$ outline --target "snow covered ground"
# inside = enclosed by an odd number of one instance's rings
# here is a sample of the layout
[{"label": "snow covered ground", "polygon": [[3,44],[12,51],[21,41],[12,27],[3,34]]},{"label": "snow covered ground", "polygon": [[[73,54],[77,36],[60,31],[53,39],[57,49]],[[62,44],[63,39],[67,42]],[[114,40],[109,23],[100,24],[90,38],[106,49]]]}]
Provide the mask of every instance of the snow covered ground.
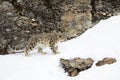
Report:
[{"label": "snow covered ground", "polygon": [[[25,57],[23,53],[21,54],[4,55],[0,55],[0,80],[120,80],[120,75],[119,77],[120,69],[120,16],[116,16],[109,18],[110,19],[100,21],[97,25],[90,29],[80,36],[74,39],[59,44],[59,48],[60,54],[54,55],[49,51],[49,54],[45,55],[42,55],[38,54],[36,50],[35,50],[32,52],[30,57]],[[71,59],[69,58],[74,58],[74,57],[89,58],[89,57],[95,60],[94,65],[89,69],[79,73],[79,75],[75,77],[70,77],[66,75],[68,74],[63,72],[65,71],[60,67],[59,63],[59,59],[62,58]],[[105,65],[101,67],[96,67],[95,65],[96,61],[100,60],[105,57],[113,57],[117,59],[117,62],[111,65]]]}]

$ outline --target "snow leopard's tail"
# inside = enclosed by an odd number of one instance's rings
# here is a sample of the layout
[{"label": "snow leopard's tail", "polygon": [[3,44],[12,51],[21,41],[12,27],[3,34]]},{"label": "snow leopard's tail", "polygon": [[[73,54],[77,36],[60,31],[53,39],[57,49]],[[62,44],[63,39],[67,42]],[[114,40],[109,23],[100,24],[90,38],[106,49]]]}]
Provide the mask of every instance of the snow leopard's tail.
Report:
[{"label": "snow leopard's tail", "polygon": [[24,52],[24,48],[19,48],[19,49],[11,46],[9,45],[8,44],[7,51],[9,54],[17,53],[21,53]]}]

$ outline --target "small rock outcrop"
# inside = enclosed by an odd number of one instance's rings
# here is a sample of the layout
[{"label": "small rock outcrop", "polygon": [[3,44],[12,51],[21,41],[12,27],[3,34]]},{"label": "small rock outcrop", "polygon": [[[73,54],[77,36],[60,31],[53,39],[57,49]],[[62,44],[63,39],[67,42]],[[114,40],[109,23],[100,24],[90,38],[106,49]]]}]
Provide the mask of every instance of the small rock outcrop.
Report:
[{"label": "small rock outcrop", "polygon": [[79,73],[80,72],[90,68],[92,65],[94,61],[90,58],[85,59],[77,58],[71,59],[73,60],[67,59],[62,59],[61,57],[60,62],[65,71],[66,72],[70,75],[69,76],[73,77],[78,75]]},{"label": "small rock outcrop", "polygon": [[106,64],[112,64],[116,62],[116,59],[114,58],[109,58],[107,57],[101,60],[96,63],[96,66],[102,66]]}]

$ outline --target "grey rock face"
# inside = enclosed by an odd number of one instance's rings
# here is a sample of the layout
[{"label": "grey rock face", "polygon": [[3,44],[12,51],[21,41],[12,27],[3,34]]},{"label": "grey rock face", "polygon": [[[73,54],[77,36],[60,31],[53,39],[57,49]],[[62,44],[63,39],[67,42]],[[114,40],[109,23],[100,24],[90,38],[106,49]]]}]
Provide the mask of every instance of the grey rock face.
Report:
[{"label": "grey rock face", "polygon": [[[110,17],[116,15],[120,14],[120,0],[0,0],[0,54],[7,54],[6,50],[7,46],[8,45],[20,47],[24,47],[24,46],[31,35],[46,32],[68,32],[72,29],[78,31],[78,35],[80,35],[84,32],[102,19],[105,19]],[[23,45],[20,44],[22,43]]]},{"label": "grey rock face", "polygon": [[110,17],[115,15],[119,15],[120,13],[120,0],[113,0],[115,1],[111,0],[92,0],[91,4],[92,6],[92,18],[93,22],[98,21],[102,19],[106,19]]}]

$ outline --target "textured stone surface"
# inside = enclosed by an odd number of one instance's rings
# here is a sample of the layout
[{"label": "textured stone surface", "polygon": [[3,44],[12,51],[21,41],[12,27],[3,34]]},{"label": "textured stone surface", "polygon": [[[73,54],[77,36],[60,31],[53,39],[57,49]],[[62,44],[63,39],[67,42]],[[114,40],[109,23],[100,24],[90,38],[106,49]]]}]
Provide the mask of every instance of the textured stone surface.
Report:
[{"label": "textured stone surface", "polygon": [[71,77],[76,76],[80,73],[79,72],[86,70],[91,67],[94,61],[90,58],[84,59],[79,58],[75,58],[73,59],[60,59],[60,62],[65,71],[66,72],[70,75],[68,76],[73,76]]},{"label": "textured stone surface", "polygon": [[101,60],[96,63],[96,66],[102,66],[106,64],[112,64],[116,62],[116,59],[114,58],[109,58],[107,57]]},{"label": "textured stone surface", "polygon": [[[120,14],[120,0],[0,0],[0,54],[7,54],[6,49],[8,44],[14,46],[24,46],[31,35],[44,32],[68,32],[72,29],[73,29],[78,31],[78,35],[82,34],[85,31],[91,27],[102,19],[106,19],[114,15],[116,15]],[[20,44],[22,43],[23,45]]]},{"label": "textured stone surface", "polygon": [[120,13],[120,0],[92,0],[91,4],[92,6],[92,18],[93,22],[98,21],[102,19],[106,19],[110,17],[115,15],[119,15]]}]

